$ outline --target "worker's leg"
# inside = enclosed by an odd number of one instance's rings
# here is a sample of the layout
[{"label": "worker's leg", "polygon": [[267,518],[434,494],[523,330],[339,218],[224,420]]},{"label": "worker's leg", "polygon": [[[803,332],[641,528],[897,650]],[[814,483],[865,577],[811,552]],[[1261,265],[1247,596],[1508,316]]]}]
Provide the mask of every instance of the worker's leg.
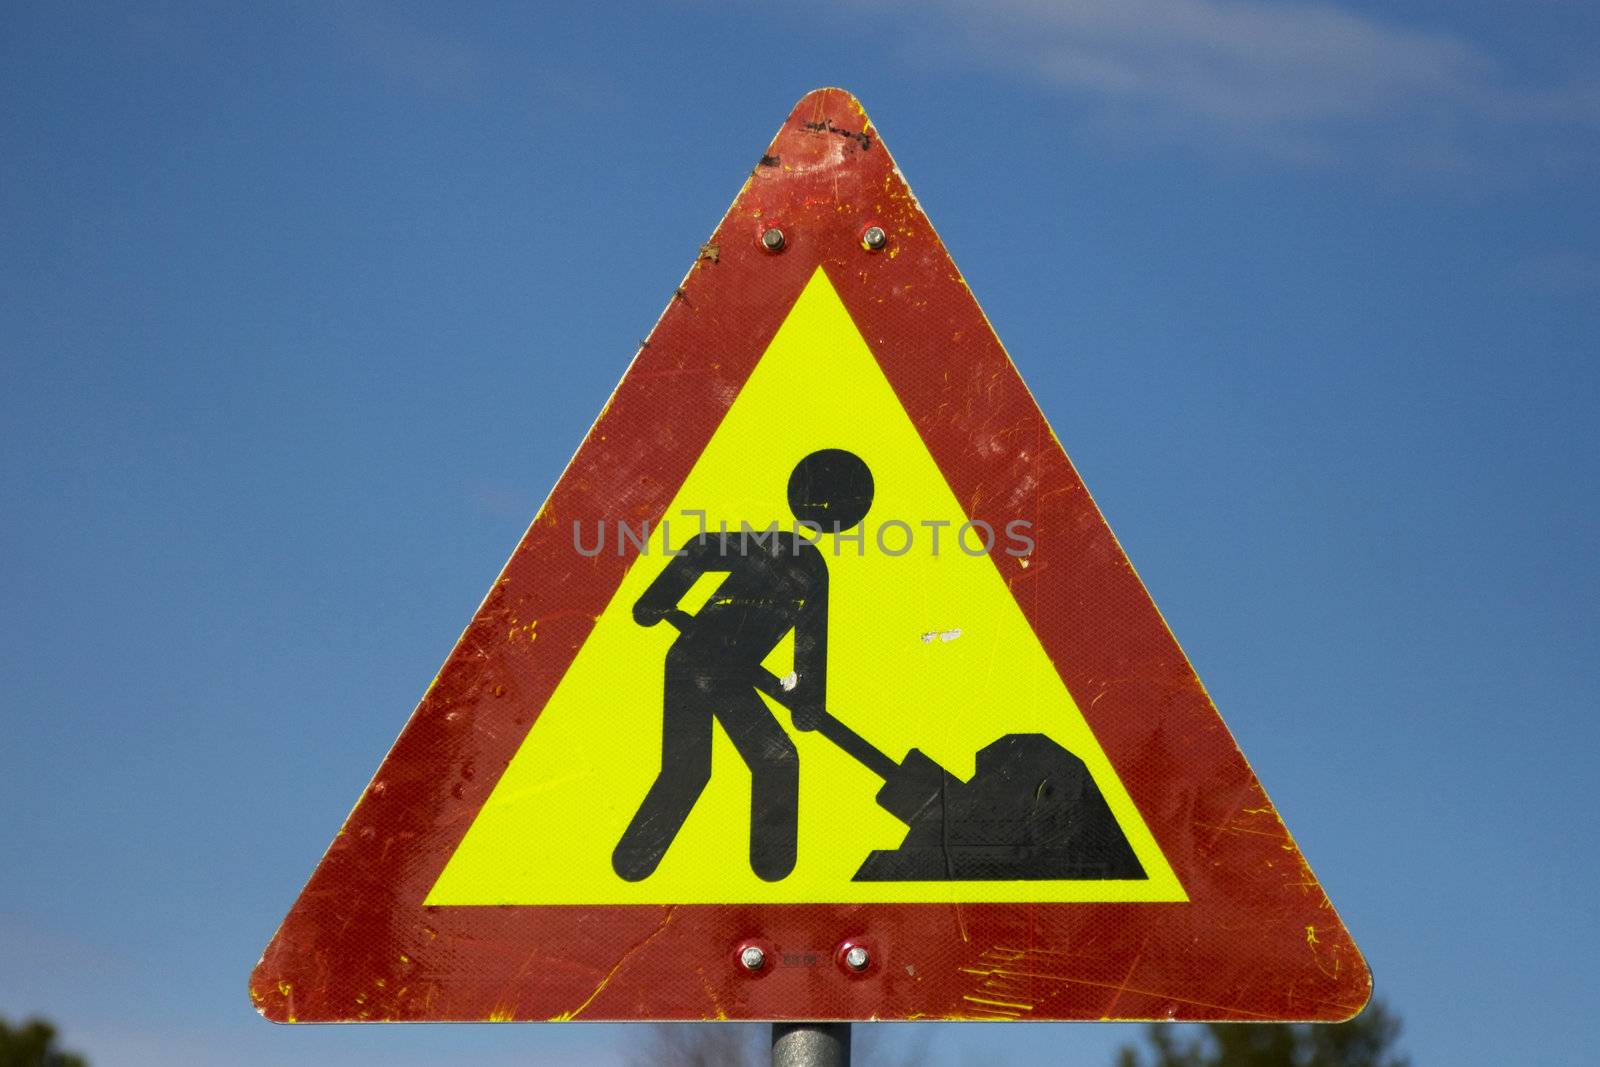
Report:
[{"label": "worker's leg", "polygon": [[716,716],[752,772],[750,859],[752,870],[765,881],[778,881],[792,872],[796,861],[798,805],[798,753],[789,737],[753,690],[747,685],[716,693]]},{"label": "worker's leg", "polygon": [[712,712],[703,680],[697,681],[694,672],[669,651],[664,692],[664,704],[661,770],[613,854],[613,867],[617,874],[628,881],[640,881],[654,872],[710,779],[712,752]]}]

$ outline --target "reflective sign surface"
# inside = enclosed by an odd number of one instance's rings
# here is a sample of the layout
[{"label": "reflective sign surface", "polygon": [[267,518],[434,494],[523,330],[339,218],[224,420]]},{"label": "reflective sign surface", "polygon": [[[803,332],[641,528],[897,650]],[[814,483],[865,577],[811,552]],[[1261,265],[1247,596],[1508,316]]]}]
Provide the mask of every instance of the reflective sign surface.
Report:
[{"label": "reflective sign surface", "polygon": [[710,240],[265,954],[250,985],[260,1011],[276,1020],[947,1018],[1055,1019],[1341,1019],[1356,1012],[1370,992],[1368,970],[857,102],[839,90],[817,90],[797,105]]}]

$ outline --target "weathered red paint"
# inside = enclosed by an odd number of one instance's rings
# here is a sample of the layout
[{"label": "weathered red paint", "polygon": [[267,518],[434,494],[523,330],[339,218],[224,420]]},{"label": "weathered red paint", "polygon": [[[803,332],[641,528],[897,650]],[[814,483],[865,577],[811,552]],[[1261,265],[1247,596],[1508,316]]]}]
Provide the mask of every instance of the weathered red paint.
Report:
[{"label": "weathered red paint", "polygon": [[[271,1020],[786,1019],[920,1018],[1338,1020],[1356,1013],[1369,997],[1370,973],[858,103],[846,92],[824,88],[801,99],[745,185],[266,951],[250,982],[257,1008]],[[573,522],[658,520],[817,264],[822,263],[960,501],[997,529],[1020,514],[1034,521],[1035,555],[1010,586],[1191,898],[1184,904],[1059,904],[549,907],[422,907],[422,901],[633,560],[606,553],[585,559],[570,549]],[[842,974],[835,952],[851,938],[873,945],[873,965],[863,974]],[[739,946],[760,943],[773,964],[756,979],[738,965]],[[890,231],[890,250],[866,252],[861,234],[872,223]],[[788,241],[779,255],[761,248],[761,230],[777,222]],[[1033,486],[1022,510],[998,507],[1027,478]],[[537,622],[538,642],[519,640],[513,629]]]}]

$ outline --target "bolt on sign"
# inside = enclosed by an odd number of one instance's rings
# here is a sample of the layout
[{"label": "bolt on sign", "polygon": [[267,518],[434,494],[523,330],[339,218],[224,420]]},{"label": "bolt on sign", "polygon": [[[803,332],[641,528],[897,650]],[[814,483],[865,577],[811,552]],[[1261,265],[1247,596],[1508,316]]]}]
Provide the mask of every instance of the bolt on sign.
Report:
[{"label": "bolt on sign", "polygon": [[1371,992],[1367,967],[857,100],[826,88],[802,98],[752,171],[255,969],[250,992],[270,1020],[868,1019],[1340,1020],[1357,1013]]}]

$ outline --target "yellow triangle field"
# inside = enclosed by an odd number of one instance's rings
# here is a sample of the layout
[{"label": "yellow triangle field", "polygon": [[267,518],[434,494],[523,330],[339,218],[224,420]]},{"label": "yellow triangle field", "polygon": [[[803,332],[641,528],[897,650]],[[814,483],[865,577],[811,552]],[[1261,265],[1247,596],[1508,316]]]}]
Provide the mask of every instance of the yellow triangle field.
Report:
[{"label": "yellow triangle field", "polygon": [[[1019,541],[998,530],[991,554],[970,555],[955,539],[966,515],[827,277],[820,268],[810,280],[656,528],[429,893],[428,905],[491,905],[1183,901],[1186,895],[1006,584],[1028,564]],[[612,868],[612,853],[660,769],[664,659],[677,633],[670,625],[640,626],[632,605],[680,547],[709,525],[792,528],[786,488],[796,462],[819,449],[846,449],[865,460],[876,488],[861,539],[820,537],[828,579],[827,708],[894,761],[916,747],[963,781],[974,776],[974,754],[1005,734],[1045,734],[1085,763],[1147,878],[995,881],[852,881],[870,852],[899,847],[908,828],[874,802],[883,781],[816,732],[797,730],[787,709],[766,702],[799,751],[799,842],[792,873],[764,882],[750,866],[751,774],[720,726],[715,727],[710,782],[653,874],[625,881]],[[765,664],[780,678],[792,670],[793,640],[784,640]],[[680,604],[691,613],[716,585],[702,580]],[[606,529],[602,551],[616,552],[614,529]],[[592,548],[598,531],[585,528],[579,541]]]}]

